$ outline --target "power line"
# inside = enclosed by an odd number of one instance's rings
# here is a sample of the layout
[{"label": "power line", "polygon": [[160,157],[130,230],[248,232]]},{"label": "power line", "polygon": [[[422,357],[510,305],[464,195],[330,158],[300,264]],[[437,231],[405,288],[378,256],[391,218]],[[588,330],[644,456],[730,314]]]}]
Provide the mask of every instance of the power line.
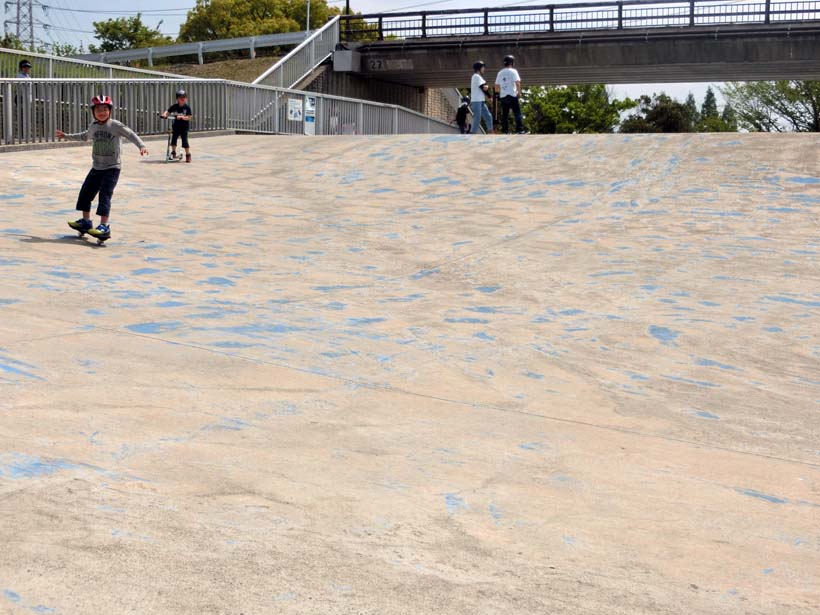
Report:
[{"label": "power line", "polygon": [[[159,14],[165,14],[171,16],[186,16],[188,11],[192,10],[196,7],[181,7],[169,9],[149,9],[138,11],[112,11],[85,9],[75,9],[47,4],[35,1],[36,4],[46,10],[52,10],[76,13],[105,14],[116,15]],[[180,14],[179,11],[186,11]]]}]

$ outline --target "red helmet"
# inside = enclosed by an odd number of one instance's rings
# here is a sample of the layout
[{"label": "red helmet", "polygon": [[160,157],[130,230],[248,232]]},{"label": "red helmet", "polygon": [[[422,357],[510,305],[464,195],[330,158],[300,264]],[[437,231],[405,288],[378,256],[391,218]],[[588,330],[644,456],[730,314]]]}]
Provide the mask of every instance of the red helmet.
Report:
[{"label": "red helmet", "polygon": [[91,100],[91,105],[92,109],[98,105],[106,105],[111,111],[113,108],[113,103],[111,97],[103,94],[99,94],[94,96]]}]

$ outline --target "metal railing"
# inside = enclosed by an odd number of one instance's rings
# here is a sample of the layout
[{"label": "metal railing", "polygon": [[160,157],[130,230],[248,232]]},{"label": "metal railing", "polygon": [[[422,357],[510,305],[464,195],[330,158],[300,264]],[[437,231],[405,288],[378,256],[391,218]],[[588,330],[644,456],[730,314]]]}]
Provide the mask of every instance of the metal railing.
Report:
[{"label": "metal railing", "polygon": [[[187,79],[183,82],[194,110],[192,131],[226,130],[273,134],[312,134],[322,135],[345,134],[368,135],[411,133],[450,133],[456,130],[448,124],[398,106],[301,91],[222,80]],[[0,79],[0,145],[54,142],[57,128],[71,134],[86,130],[91,120],[89,101],[94,94],[105,92],[112,96],[115,106],[113,116],[141,134],[147,135],[164,133],[168,125],[157,116],[173,102],[178,81],[147,79],[50,79]]]},{"label": "metal railing", "polygon": [[332,19],[270,68],[252,83],[256,84],[290,88],[296,86],[320,64],[332,54],[340,40],[340,18],[337,16]]},{"label": "metal railing", "polygon": [[0,48],[0,78],[15,78],[19,72],[18,65],[21,60],[28,60],[32,65],[31,76],[37,78],[115,78],[184,79],[184,76],[167,73],[131,68],[108,65],[95,62],[60,57],[9,49]]},{"label": "metal railing", "polygon": [[752,2],[721,4],[713,0],[681,0],[669,2],[660,2],[656,0],[625,0],[612,2],[573,3],[569,4],[472,9],[460,9],[342,16],[342,30],[346,41],[468,36],[480,36],[590,30],[709,26],[736,24],[766,24],[814,21],[820,20],[820,1],[814,0],[787,2]]},{"label": "metal railing", "polygon": [[260,48],[296,45],[305,40],[307,33],[302,31],[237,38],[215,40],[155,47],[123,50],[77,56],[77,59],[102,62],[127,62],[146,59],[151,67],[155,58],[183,56],[197,56],[200,65],[204,62],[203,54],[217,52],[248,49],[251,58],[255,58],[255,49]]}]

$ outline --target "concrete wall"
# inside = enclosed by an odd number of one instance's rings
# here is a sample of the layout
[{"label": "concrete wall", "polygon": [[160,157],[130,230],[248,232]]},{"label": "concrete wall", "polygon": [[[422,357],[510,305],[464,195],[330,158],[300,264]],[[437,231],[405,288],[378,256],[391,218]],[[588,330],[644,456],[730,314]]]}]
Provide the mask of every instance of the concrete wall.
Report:
[{"label": "concrete wall", "polygon": [[308,91],[399,105],[438,119],[450,121],[456,112],[441,90],[407,85],[365,77],[349,73],[334,72],[331,65],[325,65],[315,72],[313,78],[308,84],[301,84],[300,88]]}]

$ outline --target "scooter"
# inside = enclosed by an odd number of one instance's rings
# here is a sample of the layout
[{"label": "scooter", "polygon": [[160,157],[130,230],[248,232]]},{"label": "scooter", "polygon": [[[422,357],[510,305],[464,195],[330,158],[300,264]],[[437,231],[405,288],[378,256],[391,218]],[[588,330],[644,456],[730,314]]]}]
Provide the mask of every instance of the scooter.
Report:
[{"label": "scooter", "polygon": [[[168,138],[166,150],[165,162],[178,162],[182,161],[184,157],[181,152],[174,157],[171,153],[171,146],[173,131],[172,124],[178,114],[169,114],[165,119],[169,120],[167,130]],[[162,117],[162,114],[157,114],[161,117]]]}]

